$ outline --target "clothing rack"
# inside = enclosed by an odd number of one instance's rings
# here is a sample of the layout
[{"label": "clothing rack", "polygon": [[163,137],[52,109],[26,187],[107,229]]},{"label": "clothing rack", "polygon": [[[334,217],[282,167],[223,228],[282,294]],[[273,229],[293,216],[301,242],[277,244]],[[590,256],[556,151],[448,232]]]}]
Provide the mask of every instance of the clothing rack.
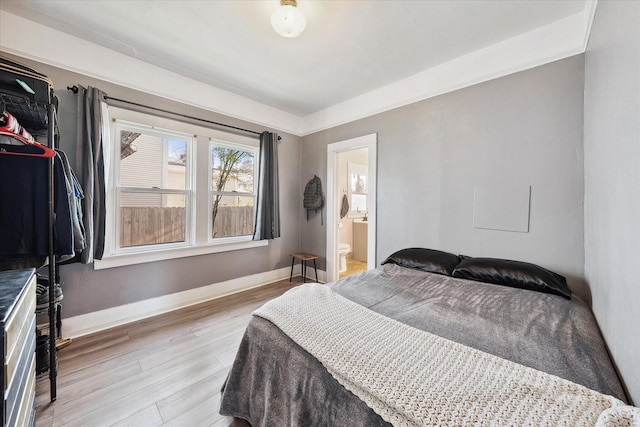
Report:
[{"label": "clothing rack", "polygon": [[[209,120],[164,109],[118,98],[108,96],[104,96],[105,101],[112,101],[132,105],[138,107],[149,109],[167,114],[205,123],[212,125],[228,128],[237,131],[252,134],[258,136],[262,134],[259,132],[243,128],[225,124]],[[75,85],[66,87],[75,94],[77,94],[79,90],[78,86]],[[280,135],[277,140],[281,140]]]},{"label": "clothing rack", "polygon": [[[38,228],[36,232],[44,244],[43,251],[39,251],[31,256],[27,255],[26,263],[21,262],[19,255],[15,260],[3,262],[3,268],[18,269],[30,267],[36,270],[47,268],[48,272],[48,299],[45,306],[35,308],[35,317],[46,313],[48,329],[48,367],[50,383],[50,397],[52,402],[56,400],[57,357],[56,332],[60,332],[59,309],[60,305],[55,299],[55,286],[58,282],[59,272],[56,258],[55,197],[55,186],[56,182],[55,165],[56,157],[52,150],[56,149],[56,106],[52,103],[37,105],[46,113],[43,117],[43,128],[46,132],[46,145],[50,150],[52,157],[46,156],[47,152],[42,153],[46,161],[35,164],[36,170],[30,170],[28,165],[23,165],[23,170],[31,173],[44,191],[40,195],[42,204],[36,204],[30,209],[46,212],[46,221],[40,222],[44,227]],[[10,129],[15,132],[16,137],[21,136],[24,145],[29,142],[32,135],[18,123],[17,128]],[[6,105],[2,105],[0,114],[7,118],[7,123],[11,123],[9,117],[16,120]],[[24,209],[25,205],[17,203],[15,209]],[[23,108],[27,109],[31,106],[25,102]],[[23,135],[23,131],[28,132],[28,138]],[[31,241],[30,236],[24,241]],[[8,115],[4,116],[4,111],[7,111]],[[45,182],[38,181],[39,177]],[[31,224],[27,220],[25,224]],[[38,358],[38,364],[42,360]],[[12,237],[8,237],[9,242]],[[41,373],[46,371],[36,371]]]},{"label": "clothing rack", "polygon": [[[56,327],[57,309],[55,299],[55,284],[57,275],[55,255],[54,228],[54,214],[55,210],[54,203],[55,186],[54,181],[55,178],[54,167],[55,156],[49,159],[48,166],[49,185],[48,192],[48,206],[49,210],[48,221],[49,240],[48,245],[48,295],[49,299],[48,304],[49,342],[49,367],[50,389],[50,399],[53,403],[57,398],[57,387],[56,380],[57,376],[56,355]],[[47,144],[51,149],[55,149],[55,126],[56,114],[55,105],[51,103],[48,106],[48,127]]]},{"label": "clothing rack", "polygon": [[[46,211],[47,220],[39,222],[40,227],[33,230],[38,236],[37,248],[33,246],[33,254],[21,253],[28,256],[23,265],[20,261],[13,261],[14,265],[10,266],[12,261],[8,261],[4,267],[15,268],[34,267],[38,270],[44,267],[43,259],[47,259],[48,279],[48,301],[44,307],[36,307],[35,316],[47,313],[48,337],[50,393],[51,403],[57,399],[57,355],[56,336],[60,329],[60,306],[55,297],[55,291],[59,276],[56,254],[59,241],[56,237],[56,156],[53,152],[56,148],[57,118],[56,110],[57,100],[53,91],[53,82],[46,76],[22,64],[0,57],[0,72],[3,76],[0,89],[1,115],[6,111],[16,121],[9,129],[19,135],[23,130],[30,138],[23,136],[23,143],[35,135],[46,137],[46,145],[50,150],[44,150],[48,161],[36,163],[37,172],[22,168],[23,172],[31,173],[43,192],[38,192],[33,200],[38,200],[32,211]],[[27,206],[17,206],[23,209]]]}]

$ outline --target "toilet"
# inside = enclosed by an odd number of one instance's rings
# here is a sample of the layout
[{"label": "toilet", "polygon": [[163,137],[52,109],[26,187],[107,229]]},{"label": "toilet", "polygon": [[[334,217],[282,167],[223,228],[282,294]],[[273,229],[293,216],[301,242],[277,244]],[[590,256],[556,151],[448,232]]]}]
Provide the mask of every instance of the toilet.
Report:
[{"label": "toilet", "polygon": [[350,245],[345,243],[339,243],[338,248],[338,252],[340,260],[340,265],[339,272],[341,273],[346,271],[347,267],[346,260],[346,256],[350,251]]}]

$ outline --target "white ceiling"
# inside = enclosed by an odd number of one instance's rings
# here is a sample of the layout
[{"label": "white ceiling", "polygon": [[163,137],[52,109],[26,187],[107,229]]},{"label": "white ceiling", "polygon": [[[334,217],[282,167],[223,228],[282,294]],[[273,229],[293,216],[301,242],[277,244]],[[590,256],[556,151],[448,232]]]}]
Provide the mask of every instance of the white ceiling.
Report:
[{"label": "white ceiling", "polygon": [[270,13],[280,2],[276,0],[191,1],[51,0],[0,0],[0,12],[5,11],[201,82],[299,117],[309,116],[461,57],[585,11],[592,0],[486,0],[372,1],[298,0],[298,6],[307,18],[307,26],[300,38],[288,39],[278,36],[270,26]]}]

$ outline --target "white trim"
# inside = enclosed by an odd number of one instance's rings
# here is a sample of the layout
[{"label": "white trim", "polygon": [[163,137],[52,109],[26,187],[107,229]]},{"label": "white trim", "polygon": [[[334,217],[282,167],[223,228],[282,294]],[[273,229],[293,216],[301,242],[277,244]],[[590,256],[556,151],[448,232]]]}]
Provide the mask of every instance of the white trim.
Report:
[{"label": "white trim", "polygon": [[368,222],[368,230],[367,265],[368,269],[376,268],[377,196],[377,134],[375,133],[333,143],[327,145],[327,215],[326,282],[337,281],[339,264],[337,247],[338,239],[338,214],[336,195],[339,194],[338,183],[335,176],[337,172],[337,153],[363,148],[368,148],[368,206],[367,210]]},{"label": "white trim", "polygon": [[552,23],[428,69],[414,75],[304,117],[300,117],[275,108],[202,83],[26,19],[5,11],[0,14],[0,38],[3,51],[194,106],[301,136],[313,133],[439,95],[578,54],[585,51],[597,4],[597,0],[587,0],[582,11]]},{"label": "white trim", "polygon": [[[256,274],[162,296],[124,305],[63,319],[62,329],[65,337],[75,338],[87,335],[175,310],[197,304],[254,288],[264,286],[274,282],[289,278],[292,267],[286,267],[275,270]],[[300,276],[300,265],[296,264],[293,270],[294,276]],[[322,271],[318,271],[319,281],[323,276]],[[313,276],[313,268],[310,272]]]},{"label": "white trim", "polygon": [[168,247],[164,250],[157,250],[146,252],[115,254],[101,260],[94,260],[94,269],[98,270],[122,266],[179,258],[244,249],[259,247],[268,245],[268,240],[252,241],[253,240],[230,243],[224,242],[218,242],[207,245],[203,245],[186,247]]}]

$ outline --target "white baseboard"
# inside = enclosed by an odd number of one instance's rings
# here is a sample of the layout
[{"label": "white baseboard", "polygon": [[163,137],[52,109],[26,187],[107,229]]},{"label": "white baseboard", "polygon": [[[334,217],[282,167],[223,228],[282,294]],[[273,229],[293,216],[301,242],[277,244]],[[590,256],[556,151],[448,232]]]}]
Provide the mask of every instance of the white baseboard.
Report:
[{"label": "white baseboard", "polygon": [[[62,319],[62,330],[64,338],[76,338],[171,311],[261,286],[285,279],[290,277],[291,267],[279,268],[281,269],[256,274],[213,284],[197,288],[145,300],[94,312]],[[315,281],[315,274],[313,269],[307,269],[307,279]],[[299,276],[301,272],[300,265],[295,265],[293,271],[294,276]],[[318,271],[318,279],[321,283],[326,276],[324,271]]]}]

